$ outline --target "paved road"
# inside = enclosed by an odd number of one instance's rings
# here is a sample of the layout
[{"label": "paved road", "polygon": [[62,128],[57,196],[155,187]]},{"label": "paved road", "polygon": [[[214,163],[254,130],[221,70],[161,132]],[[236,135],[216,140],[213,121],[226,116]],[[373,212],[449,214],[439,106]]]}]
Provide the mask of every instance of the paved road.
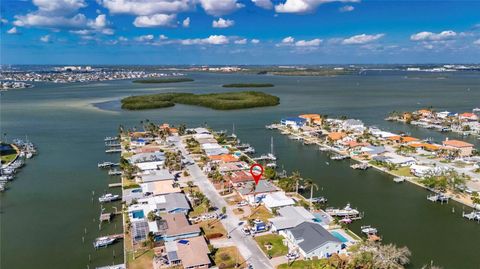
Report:
[{"label": "paved road", "polygon": [[[237,247],[244,258],[257,269],[273,269],[274,267],[270,261],[252,238],[244,235],[239,228],[238,223],[241,221],[235,215],[226,202],[217,191],[196,163],[187,167],[196,184],[199,188],[210,200],[213,206],[218,208],[227,207],[227,217],[221,221],[230,235],[234,245]],[[181,151],[184,156],[188,156],[188,153],[185,147],[182,143],[178,143],[177,146]]]}]

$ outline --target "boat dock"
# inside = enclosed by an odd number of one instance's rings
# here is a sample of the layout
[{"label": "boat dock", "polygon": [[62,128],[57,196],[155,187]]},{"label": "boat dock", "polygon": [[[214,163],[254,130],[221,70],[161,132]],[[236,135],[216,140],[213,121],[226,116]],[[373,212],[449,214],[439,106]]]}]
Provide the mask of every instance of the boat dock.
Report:
[{"label": "boat dock", "polygon": [[111,188],[122,187],[122,183],[120,182],[118,183],[112,183],[108,184],[108,187]]},{"label": "boat dock", "polygon": [[440,193],[436,193],[438,194],[435,194],[427,196],[427,200],[429,200],[433,202],[440,202],[441,204],[446,203],[448,203],[449,197],[446,195]]}]

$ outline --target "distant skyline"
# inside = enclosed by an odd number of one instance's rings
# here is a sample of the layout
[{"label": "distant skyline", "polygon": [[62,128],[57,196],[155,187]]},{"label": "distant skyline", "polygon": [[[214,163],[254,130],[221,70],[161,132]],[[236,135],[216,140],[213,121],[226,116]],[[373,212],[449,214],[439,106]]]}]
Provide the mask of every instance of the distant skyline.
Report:
[{"label": "distant skyline", "polygon": [[378,1],[340,0],[151,0],[36,0],[20,1],[4,0],[1,9],[1,23],[0,54],[2,64],[137,64],[157,65],[194,64],[296,64],[455,63],[480,63],[480,1],[400,1],[388,0]]}]

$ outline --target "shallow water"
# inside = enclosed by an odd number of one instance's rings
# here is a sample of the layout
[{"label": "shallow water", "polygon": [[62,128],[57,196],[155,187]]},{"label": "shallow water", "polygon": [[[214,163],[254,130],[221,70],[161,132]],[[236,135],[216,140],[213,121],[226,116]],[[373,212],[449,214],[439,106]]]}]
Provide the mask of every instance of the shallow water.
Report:
[{"label": "shallow water", "polygon": [[[196,73],[188,75],[196,81],[166,85],[140,85],[125,81],[73,84],[68,85],[40,83],[31,89],[9,91],[1,93],[1,133],[7,132],[7,139],[26,136],[39,147],[39,155],[28,161],[7,192],[0,194],[1,208],[0,268],[84,268],[122,262],[122,243],[95,252],[91,241],[98,236],[121,231],[120,218],[98,230],[99,205],[95,198],[107,189],[107,184],[119,179],[108,176],[96,166],[97,162],[114,159],[119,156],[104,154],[103,138],[115,134],[119,125],[139,126],[142,119],[194,126],[206,123],[216,129],[231,129],[234,122],[237,135],[261,152],[267,152],[270,147],[270,136],[274,136],[275,150],[279,158],[278,165],[288,171],[299,170],[303,176],[313,178],[321,188],[316,195],[326,195],[331,206],[343,206],[348,202],[366,214],[364,220],[351,226],[358,233],[360,225],[369,224],[378,228],[386,243],[392,242],[400,246],[407,245],[413,253],[411,268],[418,268],[432,260],[444,268],[477,268],[480,263],[478,243],[480,239],[480,225],[461,218],[462,206],[455,203],[444,205],[434,204],[426,200],[427,192],[410,184],[394,184],[391,177],[377,171],[356,171],[349,168],[349,161],[334,162],[329,160],[328,155],[313,146],[305,146],[273,131],[266,130],[264,126],[285,116],[292,116],[302,113],[322,113],[332,117],[346,115],[391,131],[404,131],[418,137],[431,137],[439,141],[448,135],[441,133],[382,120],[391,111],[412,110],[427,106],[461,112],[480,106],[480,75],[462,73],[418,78],[398,72],[371,72],[360,76],[322,77],[287,77],[234,74],[214,74]],[[272,82],[276,87],[259,89],[281,97],[280,106],[231,111],[217,111],[206,108],[182,105],[157,110],[135,111],[120,111],[118,101],[123,97],[136,94],[160,92],[214,92],[239,90],[222,88],[221,84],[238,82]],[[479,146],[478,140],[470,138],[468,140]],[[116,204],[106,205],[108,211]],[[95,194],[92,204],[92,190]],[[448,133],[451,138],[458,136]]]}]

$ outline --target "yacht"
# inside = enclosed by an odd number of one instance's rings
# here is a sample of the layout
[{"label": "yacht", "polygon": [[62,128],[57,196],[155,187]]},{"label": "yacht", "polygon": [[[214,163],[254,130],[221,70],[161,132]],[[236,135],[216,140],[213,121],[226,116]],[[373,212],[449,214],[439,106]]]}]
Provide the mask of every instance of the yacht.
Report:
[{"label": "yacht", "polygon": [[115,201],[120,199],[120,196],[116,194],[107,193],[99,197],[98,199],[100,203],[103,203]]},{"label": "yacht", "polygon": [[104,247],[106,247],[112,244],[116,241],[116,239],[112,237],[109,237],[105,236],[107,237],[100,237],[95,240],[93,244],[95,249],[99,248]]},{"label": "yacht", "polygon": [[378,233],[376,232],[378,232],[376,228],[372,227],[369,225],[365,226],[361,226],[361,232],[367,235],[376,234]]}]

